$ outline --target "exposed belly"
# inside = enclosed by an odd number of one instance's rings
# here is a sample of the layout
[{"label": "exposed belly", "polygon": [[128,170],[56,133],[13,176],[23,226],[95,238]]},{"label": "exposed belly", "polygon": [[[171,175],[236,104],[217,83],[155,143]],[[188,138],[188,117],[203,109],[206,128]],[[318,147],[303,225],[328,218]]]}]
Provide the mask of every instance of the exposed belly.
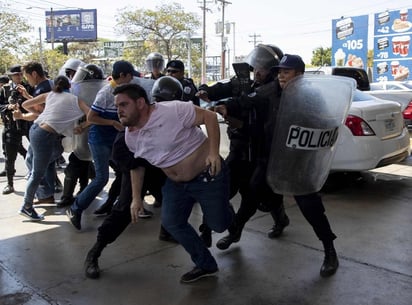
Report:
[{"label": "exposed belly", "polygon": [[170,167],[164,168],[162,169],[167,176],[172,180],[178,182],[186,182],[191,180],[199,175],[203,171],[206,169],[206,159],[208,155],[209,151],[209,141],[207,138],[194,152],[184,159],[178,163]]}]

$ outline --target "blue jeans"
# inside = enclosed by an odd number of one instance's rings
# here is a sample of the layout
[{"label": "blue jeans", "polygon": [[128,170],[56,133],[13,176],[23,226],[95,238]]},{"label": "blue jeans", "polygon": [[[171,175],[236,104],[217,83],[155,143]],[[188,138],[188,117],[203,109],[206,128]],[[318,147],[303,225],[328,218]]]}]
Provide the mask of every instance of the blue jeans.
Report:
[{"label": "blue jeans", "polygon": [[90,150],[92,154],[93,159],[95,168],[95,177],[80,194],[76,197],[74,202],[71,208],[74,213],[81,214],[83,210],[87,209],[96,197],[103,189],[107,183],[109,179],[109,161],[111,157],[112,145],[93,144],[89,144]]},{"label": "blue jeans", "polygon": [[229,179],[227,167],[222,162],[222,171],[209,182],[204,172],[189,182],[178,183],[168,179],[162,189],[163,196],[161,216],[162,216],[162,223],[165,228],[185,249],[190,255],[192,260],[196,266],[202,269],[211,271],[217,269],[217,264],[214,258],[194,228],[189,224],[188,220],[194,204],[199,201],[203,214],[203,218],[208,227],[217,232],[222,232],[226,230],[233,220],[234,212],[229,202]]},{"label": "blue jeans", "polygon": [[[37,189],[35,194],[38,199],[42,199],[47,198],[51,196],[54,196],[55,182],[55,162],[51,162],[46,170],[45,174],[40,183]],[[30,144],[29,145],[25,160],[26,167],[27,167],[29,171],[29,175],[31,175],[33,158],[33,151]]]},{"label": "blue jeans", "polygon": [[[57,150],[60,144],[61,139],[58,134],[52,133],[40,128],[38,124],[33,124],[30,129],[30,145],[27,156],[28,158],[28,165],[32,168],[29,168],[31,173],[26,186],[26,191],[24,197],[24,205],[27,209],[32,206],[35,195],[41,182],[44,181],[44,190],[52,188],[52,196],[54,193],[55,169],[55,164],[54,162],[61,152]],[[38,198],[45,198],[51,196],[41,197],[41,194],[38,194]]]}]

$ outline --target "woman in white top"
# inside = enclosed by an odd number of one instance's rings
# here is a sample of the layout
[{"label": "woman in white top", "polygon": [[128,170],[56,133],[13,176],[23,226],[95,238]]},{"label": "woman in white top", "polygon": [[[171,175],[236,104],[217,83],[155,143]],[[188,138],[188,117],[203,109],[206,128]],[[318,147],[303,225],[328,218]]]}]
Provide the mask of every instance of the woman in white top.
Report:
[{"label": "woman in white top", "polygon": [[[88,113],[89,108],[85,103],[69,92],[70,86],[70,80],[65,76],[58,76],[54,81],[54,87],[51,92],[45,93],[24,102],[22,105],[28,111],[39,114],[30,130],[30,143],[33,153],[32,170],[31,175],[27,183],[24,198],[24,203],[19,213],[33,221],[39,221],[43,219],[43,215],[38,215],[33,207],[33,202],[36,191],[50,163],[54,161],[62,152],[61,141],[61,135],[70,136],[73,134],[74,124],[78,119]],[[45,105],[44,109],[40,114],[38,110],[43,103]]]}]

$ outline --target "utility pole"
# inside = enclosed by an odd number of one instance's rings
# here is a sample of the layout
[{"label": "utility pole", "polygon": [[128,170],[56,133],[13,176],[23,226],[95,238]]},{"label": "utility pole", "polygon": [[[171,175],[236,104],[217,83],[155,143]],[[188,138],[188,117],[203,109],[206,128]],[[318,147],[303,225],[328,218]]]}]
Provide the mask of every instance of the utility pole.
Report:
[{"label": "utility pole", "polygon": [[203,4],[200,8],[203,10],[203,24],[202,43],[202,55],[201,74],[201,83],[204,84],[207,82],[206,73],[206,11],[210,11],[211,10],[206,7],[206,3],[210,3],[210,1],[202,0]]},{"label": "utility pole", "polygon": [[226,66],[225,55],[226,49],[225,47],[226,43],[224,37],[225,32],[224,30],[225,22],[224,17],[225,19],[225,5],[229,4],[233,4],[232,3],[225,0],[216,0],[217,2],[221,2],[222,8],[222,24],[221,43],[221,50],[222,48],[221,55],[221,79],[224,79],[225,77],[225,70]]},{"label": "utility pole", "polygon": [[39,48],[40,58],[40,62],[44,68],[43,50],[42,42],[41,31],[41,27],[38,28],[39,32]]},{"label": "utility pole", "polygon": [[248,42],[253,42],[254,47],[259,43],[263,41],[258,41],[257,38],[260,37],[261,37],[261,35],[257,35],[255,32],[253,35],[249,35],[249,37],[253,38],[253,40]]}]

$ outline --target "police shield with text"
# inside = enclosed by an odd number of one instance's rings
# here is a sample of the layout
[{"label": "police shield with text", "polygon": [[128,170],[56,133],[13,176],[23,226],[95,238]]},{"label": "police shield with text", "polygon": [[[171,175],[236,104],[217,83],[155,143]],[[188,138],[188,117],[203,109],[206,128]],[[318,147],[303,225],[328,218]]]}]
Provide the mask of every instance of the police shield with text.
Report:
[{"label": "police shield with text", "polygon": [[277,193],[299,195],[307,194],[319,191],[326,180],[330,169],[340,128],[343,124],[349,109],[356,84],[353,79],[339,76],[319,76],[307,75],[297,77],[290,81],[282,92],[281,104],[277,117],[268,170],[268,181],[273,190]]}]

